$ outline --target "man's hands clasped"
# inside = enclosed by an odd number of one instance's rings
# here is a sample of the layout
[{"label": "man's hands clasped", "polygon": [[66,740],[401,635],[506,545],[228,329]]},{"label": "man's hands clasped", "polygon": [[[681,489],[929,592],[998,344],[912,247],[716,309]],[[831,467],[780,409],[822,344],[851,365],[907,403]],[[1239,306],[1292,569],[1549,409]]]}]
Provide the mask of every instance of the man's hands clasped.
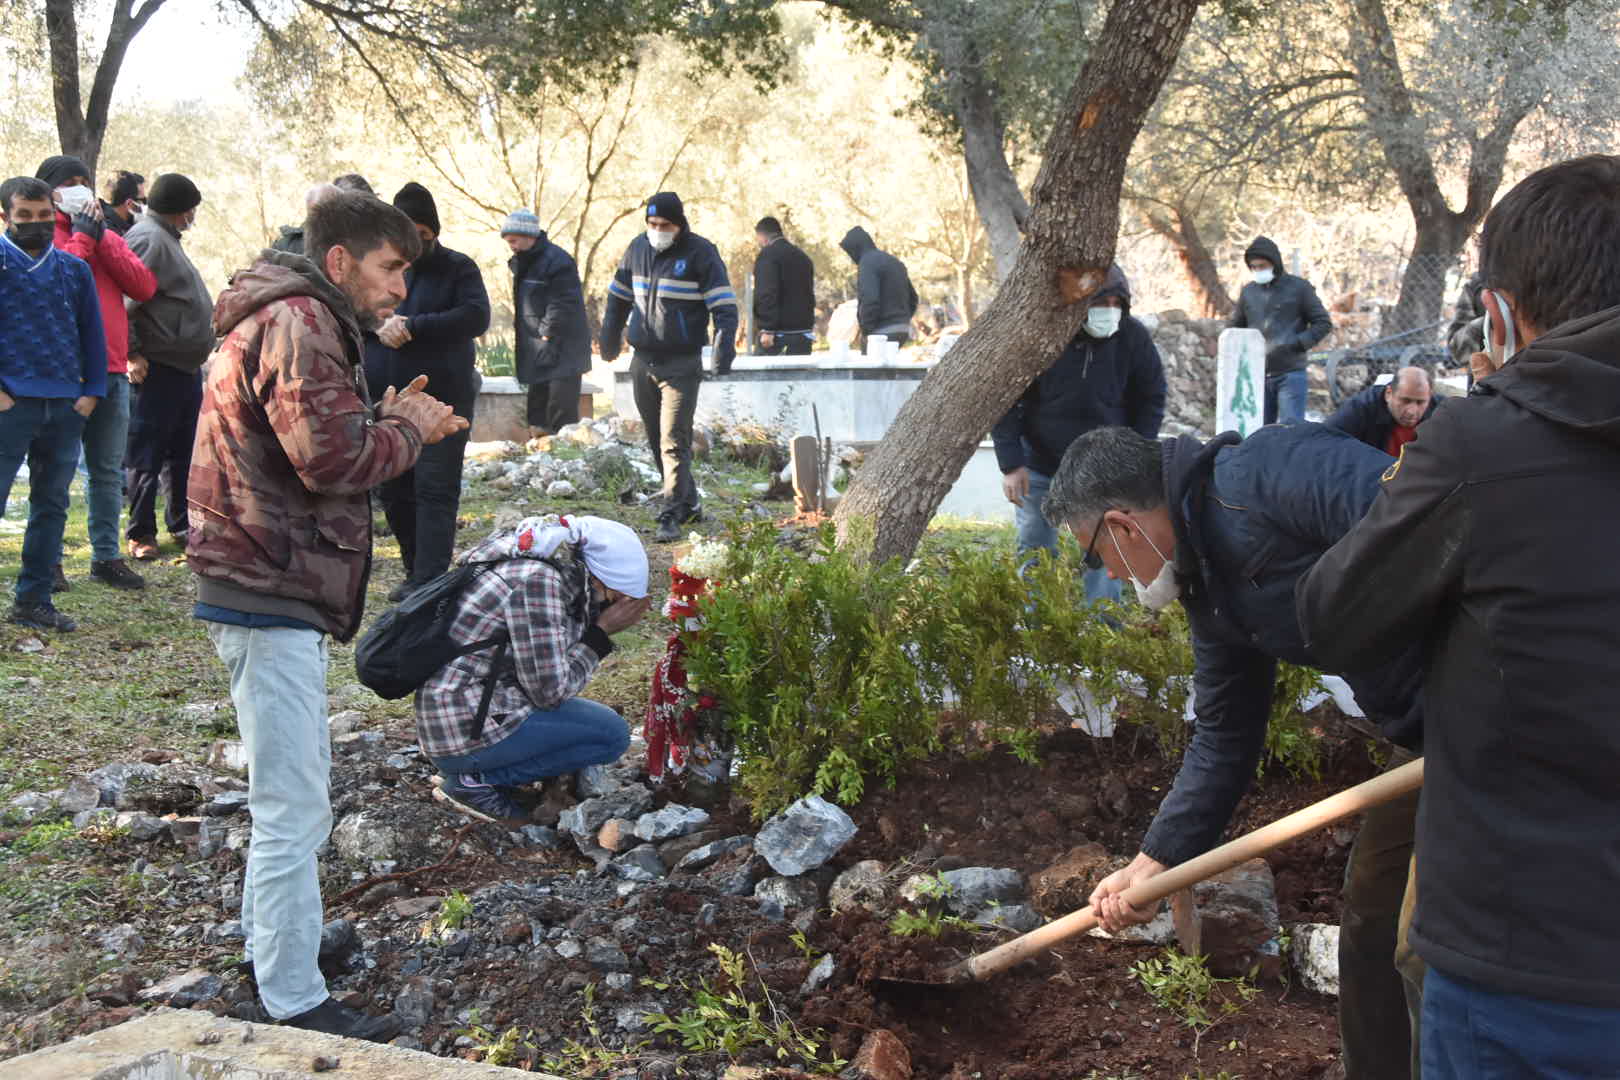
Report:
[{"label": "man's hands clasped", "polygon": [[401,392],[389,386],[378,406],[379,419],[395,417],[408,421],[421,432],[424,445],[432,445],[469,427],[469,420],[455,414],[452,407],[441,402],[423,391],[428,382],[427,375],[419,375]]}]

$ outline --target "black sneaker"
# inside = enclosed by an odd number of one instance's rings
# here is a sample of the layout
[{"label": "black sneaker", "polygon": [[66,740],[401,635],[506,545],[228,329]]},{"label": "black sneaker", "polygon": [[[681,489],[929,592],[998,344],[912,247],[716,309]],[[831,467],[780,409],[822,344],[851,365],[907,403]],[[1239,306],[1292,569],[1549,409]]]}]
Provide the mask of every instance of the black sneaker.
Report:
[{"label": "black sneaker", "polygon": [[104,561],[92,561],[90,573],[92,578],[119,589],[132,590],[141,590],[147,585],[145,579],[133,571],[121,557]]},{"label": "black sneaker", "polygon": [[277,1022],[281,1025],[376,1042],[387,1042],[399,1034],[401,1023],[395,1015],[372,1016],[344,1005],[329,996],[321,1005],[295,1016]]},{"label": "black sneaker", "polygon": [[77,626],[75,620],[57,610],[49,601],[31,604],[14,603],[9,614],[9,621],[28,628],[69,632],[76,630]]},{"label": "black sneaker", "polygon": [[70,590],[71,585],[65,575],[62,564],[60,562],[54,565],[52,588],[51,587],[52,594],[63,592]]},{"label": "black sneaker", "polygon": [[654,536],[655,543],[669,543],[677,541],[681,535],[680,526],[675,516],[665,516],[659,518]]},{"label": "black sneaker", "polygon": [[433,797],[450,808],[475,819],[515,829],[530,822],[529,814],[501,788],[481,782],[469,773],[445,778],[432,792]]}]

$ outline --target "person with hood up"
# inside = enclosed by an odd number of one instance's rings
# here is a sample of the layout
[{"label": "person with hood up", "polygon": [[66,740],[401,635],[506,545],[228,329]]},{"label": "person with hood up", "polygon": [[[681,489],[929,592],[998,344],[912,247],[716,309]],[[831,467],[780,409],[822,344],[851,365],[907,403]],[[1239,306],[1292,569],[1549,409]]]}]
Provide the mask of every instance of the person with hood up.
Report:
[{"label": "person with hood up", "polygon": [[[92,550],[91,579],[123,590],[142,588],[144,581],[122,558],[119,522],[124,503],[124,466],[131,410],[128,302],[143,303],[153,298],[157,285],[155,277],[117,232],[104,226],[88,166],[78,157],[59,155],[43,160],[35,175],[52,188],[56,208],[54,246],[89,263],[95,283],[102,316],[108,372],[105,393],[99,405],[86,417],[81,438],[87,475],[87,527]],[[54,570],[54,591],[64,591],[70,586],[59,564]]]},{"label": "person with hood up", "polygon": [[[1211,848],[1221,839],[1264,751],[1279,660],[1338,673],[1350,684],[1359,706],[1381,729],[1390,758],[1404,762],[1421,741],[1421,650],[1416,646],[1375,665],[1349,654],[1322,655],[1311,648],[1294,616],[1295,586],[1316,560],[1359,521],[1375,498],[1391,458],[1341,432],[1318,424],[1265,426],[1243,440],[1231,432],[1204,443],[1190,436],[1154,441],[1126,427],[1101,428],[1082,435],[1065,451],[1043,506],[1050,523],[1067,526],[1114,578],[1130,578],[1143,605],[1157,611],[1179,600],[1188,618],[1194,657],[1194,726],[1181,766],[1132,863],[1101,881],[1089,900],[1109,932],[1150,919],[1155,912],[1126,905],[1121,892]],[[1345,1075],[1353,1080],[1390,1080],[1415,1073],[1408,1001],[1416,998],[1422,965],[1396,967],[1398,923],[1411,856],[1416,794],[1366,812],[1347,867],[1339,953],[1341,1034]]]},{"label": "person with hood up", "polygon": [[[1130,314],[1131,286],[1119,265],[1112,266],[1101,289],[1091,298],[1083,326],[1054,364],[1041,374],[991,430],[1006,497],[1016,506],[1017,541],[1020,554],[1041,550],[1056,554],[1058,532],[1042,515],[1042,503],[1064,451],[1080,434],[1100,427],[1127,426],[1149,439],[1157,438],[1165,409],[1167,387],[1160,356],[1145,325]],[[1085,584],[1087,599],[1120,599],[1120,586],[1097,566],[1087,569]]]},{"label": "person with hood up", "polygon": [[1306,369],[1307,353],[1333,331],[1333,322],[1310,282],[1284,271],[1280,249],[1271,239],[1260,235],[1243,254],[1252,279],[1244,285],[1227,326],[1261,330],[1266,344],[1266,367],[1264,423],[1303,421],[1308,387]]},{"label": "person with hood up", "polygon": [[629,728],[613,708],[578,696],[601,663],[613,650],[612,636],[636,624],[649,608],[647,555],[633,528],[598,516],[527,518],[512,529],[498,532],[460,558],[462,564],[488,564],[460,596],[449,636],[464,646],[506,635],[507,645],[471,653],[448,664],[417,690],[415,708],[420,745],[441,772],[434,797],[462,814],[515,828],[528,822],[528,814],[512,796],[518,787],[617,760],[628,746]]},{"label": "person with hood up", "polygon": [[[479,379],[476,367],[476,339],[488,329],[491,316],[490,304],[479,267],[471,258],[440,243],[440,223],[434,199],[428,189],[414,182],[403,185],[392,202],[413,221],[422,250],[406,272],[407,297],[366,343],[366,373],[369,386],[403,386],[425,375],[429,392],[471,423],[474,417]],[[394,600],[448,570],[454,549],[464,456],[470,433],[461,432],[424,449],[413,468],[384,484],[379,491],[385,515],[399,543],[406,579],[389,598]]]},{"label": "person with hood up", "polygon": [[331,182],[324,182],[312,186],[305,192],[306,221],[295,226],[281,226],[277,238],[271,243],[271,249],[294,255],[303,255],[305,247],[305,232],[308,212],[323,199],[340,192],[339,188]]},{"label": "person with hood up", "polygon": [[230,676],[232,698],[247,760],[252,831],[244,878],[241,920],[246,934],[245,961],[265,1010],[277,1023],[384,1042],[399,1032],[396,1018],[369,1016],[331,998],[317,965],[323,919],[316,853],[330,832],[330,736],[327,723],[327,639],[351,640],[360,625],[372,553],[371,489],[412,468],[422,448],[466,429],[467,422],[424,391],[421,377],[399,392],[391,386],[373,406],[363,373],[362,328],[373,329],[406,298],[404,271],[421,246],[410,218],[372,196],[339,193],[316,204],[307,222],[306,258],[267,250],[251,268],[236,273],[216,304],[214,323],[222,339],[209,367],[188,488],[190,516],[187,558],[197,589],[196,611]]},{"label": "person with hood up", "polygon": [[532,210],[516,209],[505,219],[500,233],[513,254],[508,264],[513,276],[513,298],[516,376],[527,387],[526,418],[531,430],[546,436],[578,421],[582,377],[591,366],[590,332],[577,264],[569,253],[549,240]]},{"label": "person with hood up", "polygon": [[125,464],[129,506],[126,539],[136,557],[157,549],[156,503],[160,489],[167,482],[165,514],[167,531],[183,548],[188,524],[186,486],[202,393],[201,369],[213,348],[212,299],[202,277],[182,247],[182,235],[193,227],[203,195],[185,175],[170,173],[158,176],[152,185],[147,214],[127,234],[127,243],[155,275],[159,287],[151,300],[130,307],[130,380],[136,384]]},{"label": "person with hood up", "polygon": [[850,229],[839,244],[857,266],[857,319],[862,338],[879,335],[903,345],[910,340],[912,319],[919,301],[904,263],[895,256],[879,249],[864,228],[856,226]]},{"label": "person with hood up", "polygon": [[1429,373],[1422,368],[1409,366],[1399,369],[1387,384],[1370,386],[1345,400],[1325,424],[1343,431],[1394,457],[1399,455],[1405,444],[1416,438],[1418,425],[1428,420],[1438,408],[1441,400],[1435,395]]},{"label": "person with hood up", "polygon": [[1620,1076],[1620,941],[1613,924],[1620,879],[1620,725],[1614,708],[1620,689],[1620,571],[1613,549],[1620,493],[1620,157],[1602,155],[1564,161],[1533,173],[1504,196],[1485,218],[1482,261],[1485,352],[1472,358],[1484,375],[1468,396],[1447,402],[1389,470],[1368,515],[1321,559],[1298,586],[1298,618],[1309,649],[1328,664],[1375,661],[1420,640],[1429,646],[1424,682],[1425,778],[1417,827],[1416,904],[1409,939],[1429,968],[1423,993],[1422,1072],[1424,1080]]},{"label": "person with hood up", "polygon": [[694,416],[703,373],[701,352],[709,342],[709,320],[714,320],[714,373],[728,375],[734,360],[739,311],[723,260],[712,243],[691,231],[678,194],[663,191],[647,201],[645,233],[631,241],[609,285],[599,344],[603,361],[613,362],[621,351],[621,336],[626,337],[633,351],[631,367],[636,404],[663,481],[663,498],[655,539],[662,543],[679,539],[681,525],[702,515],[691,465]]}]

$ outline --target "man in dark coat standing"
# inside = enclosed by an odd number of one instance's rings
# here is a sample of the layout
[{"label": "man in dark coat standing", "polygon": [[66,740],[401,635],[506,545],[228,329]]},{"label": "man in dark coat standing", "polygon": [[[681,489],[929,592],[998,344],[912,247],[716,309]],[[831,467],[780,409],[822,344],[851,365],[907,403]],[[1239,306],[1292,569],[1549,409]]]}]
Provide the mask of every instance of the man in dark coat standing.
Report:
[{"label": "man in dark coat standing", "polygon": [[[1375,666],[1347,656],[1322,657],[1308,645],[1294,616],[1295,585],[1320,556],[1356,524],[1376,497],[1390,458],[1338,431],[1316,424],[1268,425],[1242,441],[1232,432],[1204,444],[1191,437],[1152,441],[1125,427],[1102,428],[1080,436],[1065,452],[1044,504],[1051,523],[1066,524],[1116,578],[1131,578],[1144,605],[1156,611],[1179,599],[1188,617],[1194,655],[1194,728],[1182,764],[1132,863],[1100,882],[1090,901],[1109,931],[1151,918],[1153,912],[1128,906],[1119,893],[1211,848],[1220,840],[1242,795],[1252,783],[1265,743],[1279,660],[1341,673],[1359,704],[1392,743],[1385,751],[1402,761],[1422,736],[1420,652],[1415,647]],[[1347,868],[1340,945],[1340,1024],[1346,1076],[1352,1080],[1391,1080],[1413,1073],[1408,1002],[1421,992],[1396,971],[1397,933],[1418,801],[1415,794],[1366,813]]]},{"label": "man in dark coat standing", "polygon": [[761,251],[755,262],[753,308],[758,334],[757,354],[762,356],[809,355],[814,338],[815,322],[814,269],[810,257],[784,237],[780,223],[775,217],[766,216],[756,224],[755,239]]},{"label": "man in dark coat standing", "polygon": [[[1111,266],[1104,285],[1091,300],[1084,325],[1055,363],[1037,378],[992,430],[998,464],[1004,475],[1004,494],[1016,507],[1019,554],[1042,549],[1055,554],[1059,532],[1042,515],[1042,503],[1065,449],[1082,433],[1102,427],[1125,426],[1148,438],[1157,438],[1165,409],[1167,387],[1160,357],[1146,326],[1130,314],[1131,288],[1121,267]],[[1098,567],[1087,571],[1085,585],[1087,599],[1120,599],[1120,584]]]},{"label": "man in dark coat standing", "polygon": [[903,344],[910,340],[912,319],[919,301],[905,265],[898,258],[877,248],[872,238],[863,228],[857,226],[850,229],[839,244],[857,266],[857,318],[862,338],[878,335]]},{"label": "man in dark coat standing", "polygon": [[514,210],[502,225],[502,237],[514,254],[508,263],[513,275],[513,303],[515,335],[515,370],[518,381],[527,387],[527,422],[538,434],[551,434],[579,420],[581,376],[591,368],[590,335],[580,278],[574,258],[556,244],[549,241],[535,214],[527,209]]},{"label": "man in dark coat standing", "polygon": [[1395,457],[1400,455],[1402,447],[1416,437],[1417,426],[1431,417],[1439,406],[1439,399],[1434,395],[1429,375],[1424,369],[1410,366],[1398,370],[1388,384],[1370,386],[1347,399],[1325,423]]},{"label": "man in dark coat standing", "polygon": [[[427,375],[429,392],[471,423],[477,398],[476,339],[489,328],[490,305],[479,267],[468,257],[439,243],[440,223],[434,199],[428,189],[414,182],[402,186],[392,203],[413,222],[423,248],[405,274],[407,297],[366,343],[366,381],[378,395],[387,387],[403,388],[418,376]],[[469,434],[465,429],[423,449],[414,467],[383,484],[379,490],[385,514],[399,544],[407,580],[395,590],[396,598],[447,570],[454,550],[463,461]]]},{"label": "man in dark coat standing", "polygon": [[1308,385],[1305,371],[1308,351],[1332,333],[1333,323],[1311,284],[1303,278],[1284,272],[1281,252],[1273,241],[1261,235],[1247,248],[1244,258],[1253,280],[1244,285],[1228,326],[1261,330],[1267,347],[1264,422],[1299,422],[1304,416]]},{"label": "man in dark coat standing", "polygon": [[1429,969],[1424,986],[1421,1069],[1424,1079],[1620,1076],[1620,944],[1613,926],[1620,887],[1620,724],[1614,706],[1620,690],[1620,563],[1613,553],[1620,497],[1620,156],[1591,156],[1546,167],[1517,184],[1488,214],[1483,234],[1484,375],[1468,396],[1447,403],[1390,469],[1370,512],[1302,579],[1297,594],[1300,625],[1311,650],[1331,663],[1376,661],[1414,641],[1425,641],[1425,779],[1417,825],[1416,908],[1408,938]]}]

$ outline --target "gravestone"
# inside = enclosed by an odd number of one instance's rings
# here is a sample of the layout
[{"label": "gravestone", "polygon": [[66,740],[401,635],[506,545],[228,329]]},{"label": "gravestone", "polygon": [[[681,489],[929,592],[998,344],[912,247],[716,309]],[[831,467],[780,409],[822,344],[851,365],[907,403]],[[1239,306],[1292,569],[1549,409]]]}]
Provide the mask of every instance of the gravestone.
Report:
[{"label": "gravestone", "polygon": [[1216,418],[1218,432],[1235,431],[1246,438],[1264,424],[1265,358],[1266,349],[1264,338],[1260,331],[1246,328],[1229,328],[1221,332],[1218,341],[1217,397]]}]

